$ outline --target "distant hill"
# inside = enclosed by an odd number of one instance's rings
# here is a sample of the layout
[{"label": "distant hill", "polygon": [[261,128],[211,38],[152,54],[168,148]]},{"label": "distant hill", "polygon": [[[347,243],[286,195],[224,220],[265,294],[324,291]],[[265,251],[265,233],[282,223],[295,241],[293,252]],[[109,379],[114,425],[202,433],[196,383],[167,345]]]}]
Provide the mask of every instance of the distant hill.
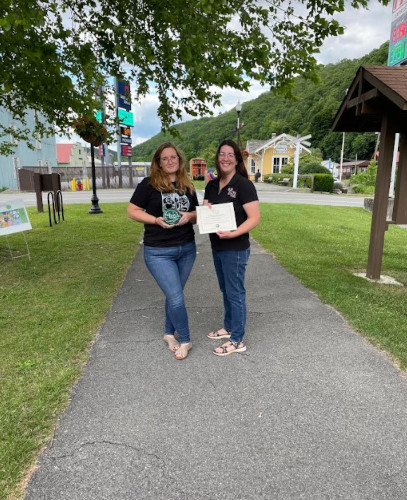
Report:
[{"label": "distant hill", "polygon": [[[385,65],[387,61],[388,43],[359,59],[344,59],[338,63],[321,66],[319,73],[320,82],[316,84],[311,81],[300,78],[295,80],[293,88],[294,99],[288,99],[269,90],[255,99],[244,103],[240,115],[240,120],[245,124],[241,131],[242,146],[244,147],[247,140],[268,139],[274,133],[279,134],[284,132],[293,135],[303,135],[312,134],[312,148],[320,149],[324,157],[339,161],[342,139],[342,134],[329,132],[332,121],[359,66],[364,65]],[[167,134],[160,133],[143,143],[133,148],[133,161],[149,161],[157,146],[166,140],[171,140],[181,147],[187,158],[198,157],[208,158],[223,139],[236,139],[236,112],[234,109],[215,117],[207,117],[184,122],[175,127],[181,135],[181,140]],[[369,159],[373,155],[376,138],[375,133],[356,134],[346,133],[344,157],[352,161],[356,156],[360,159]]]}]

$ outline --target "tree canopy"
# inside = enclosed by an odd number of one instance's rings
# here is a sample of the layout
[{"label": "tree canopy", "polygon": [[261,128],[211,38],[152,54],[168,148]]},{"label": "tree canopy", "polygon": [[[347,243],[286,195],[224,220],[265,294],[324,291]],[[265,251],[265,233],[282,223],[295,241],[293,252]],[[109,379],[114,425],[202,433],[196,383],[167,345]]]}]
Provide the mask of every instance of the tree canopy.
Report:
[{"label": "tree canopy", "polygon": [[[0,4],[0,86],[0,105],[20,123],[18,133],[0,126],[0,135],[12,133],[19,138],[27,137],[28,131],[24,129],[24,116],[29,107],[53,124],[47,128],[37,119],[37,134],[54,133],[54,127],[65,133],[69,132],[72,119],[79,115],[94,112],[98,107],[97,89],[112,77],[124,77],[132,81],[133,97],[142,98],[153,84],[161,101],[158,112],[163,128],[167,129],[184,111],[196,117],[210,113],[213,105],[219,104],[220,95],[218,89],[229,87],[246,91],[253,79],[271,87],[288,89],[294,75],[315,78],[317,65],[314,56],[326,38],[342,33],[343,28],[331,17],[345,9],[345,0],[298,0],[294,2],[283,0],[125,0],[3,0]],[[353,7],[366,7],[369,0],[351,0]],[[0,152],[6,152],[7,142],[0,144]],[[378,0],[386,5],[390,0]]]},{"label": "tree canopy", "polygon": [[[318,83],[299,77],[294,79],[292,88],[293,98],[289,99],[273,91],[269,91],[252,100],[243,103],[240,117],[245,124],[240,133],[242,146],[246,147],[246,141],[271,139],[273,132],[278,135],[283,133],[302,136],[312,134],[311,143],[313,148],[318,148],[323,158],[339,162],[343,135],[330,130],[334,117],[357,70],[362,65],[383,65],[387,64],[388,42],[359,59],[345,59],[335,64],[318,67]],[[209,165],[213,166],[212,159],[219,143],[225,139],[236,139],[236,110],[233,109],[215,117],[206,117],[183,122],[175,126],[180,135],[176,142],[184,152],[187,158],[202,157],[206,159]],[[356,156],[360,159],[370,159],[374,153],[378,137],[373,133],[346,133],[344,153],[345,161],[354,160]],[[159,144],[166,140],[171,140],[170,134],[162,132],[133,148],[133,156],[136,161],[148,161]]]}]

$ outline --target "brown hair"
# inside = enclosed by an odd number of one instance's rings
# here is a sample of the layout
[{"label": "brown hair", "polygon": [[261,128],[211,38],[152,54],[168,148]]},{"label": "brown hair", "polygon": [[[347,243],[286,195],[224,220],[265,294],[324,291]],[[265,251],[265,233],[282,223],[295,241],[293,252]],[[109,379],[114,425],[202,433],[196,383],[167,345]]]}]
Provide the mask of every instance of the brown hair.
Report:
[{"label": "brown hair", "polygon": [[185,159],[183,154],[179,148],[170,142],[165,142],[160,145],[155,152],[151,161],[150,180],[151,186],[155,189],[162,192],[174,192],[175,190],[174,186],[169,179],[168,175],[164,173],[160,165],[160,157],[164,149],[169,148],[173,148],[176,152],[179,159],[179,168],[176,174],[176,188],[180,191],[188,191],[191,193],[195,191],[195,189],[186,171],[185,164]]},{"label": "brown hair", "polygon": [[218,177],[220,180],[224,175],[222,171],[221,171],[218,159],[221,147],[225,145],[232,147],[234,151],[235,157],[237,161],[236,172],[248,179],[248,174],[244,162],[242,154],[239,147],[234,141],[230,140],[223,140],[220,144],[217,150],[216,155],[215,164]]}]

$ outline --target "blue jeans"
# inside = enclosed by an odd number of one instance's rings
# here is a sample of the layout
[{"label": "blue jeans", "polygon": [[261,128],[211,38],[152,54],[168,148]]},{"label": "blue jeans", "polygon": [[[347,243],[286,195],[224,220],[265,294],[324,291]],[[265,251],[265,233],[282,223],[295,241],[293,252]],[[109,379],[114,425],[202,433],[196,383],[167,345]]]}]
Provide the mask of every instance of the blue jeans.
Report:
[{"label": "blue jeans", "polygon": [[180,343],[186,343],[190,342],[190,335],[187,312],[186,310],[183,290],[192,269],[196,256],[196,249],[195,242],[190,242],[182,245],[171,247],[158,247],[144,246],[144,258],[147,267],[166,297],[165,304],[165,333],[172,335],[177,332]]},{"label": "blue jeans", "polygon": [[241,342],[245,333],[246,317],[246,292],[244,284],[246,267],[250,254],[250,249],[247,250],[223,251],[212,250],[213,260],[220,288],[223,295],[224,311],[224,328],[231,331],[230,341],[237,342]]}]

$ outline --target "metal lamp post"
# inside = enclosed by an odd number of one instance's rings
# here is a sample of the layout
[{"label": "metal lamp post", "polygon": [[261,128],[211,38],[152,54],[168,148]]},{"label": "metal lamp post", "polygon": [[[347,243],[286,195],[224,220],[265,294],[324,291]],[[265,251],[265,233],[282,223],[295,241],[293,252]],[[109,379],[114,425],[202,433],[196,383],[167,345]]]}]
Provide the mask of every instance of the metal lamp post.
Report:
[{"label": "metal lamp post", "polygon": [[236,105],[237,117],[237,135],[238,145],[239,149],[241,149],[240,136],[240,114],[242,107],[242,106],[239,99]]},{"label": "metal lamp post", "polygon": [[92,188],[93,192],[91,200],[92,204],[92,206],[89,211],[90,214],[103,213],[102,209],[99,207],[98,202],[99,200],[96,193],[96,174],[95,163],[94,150],[94,146],[91,142],[90,149],[91,147],[91,159],[92,181]]}]

